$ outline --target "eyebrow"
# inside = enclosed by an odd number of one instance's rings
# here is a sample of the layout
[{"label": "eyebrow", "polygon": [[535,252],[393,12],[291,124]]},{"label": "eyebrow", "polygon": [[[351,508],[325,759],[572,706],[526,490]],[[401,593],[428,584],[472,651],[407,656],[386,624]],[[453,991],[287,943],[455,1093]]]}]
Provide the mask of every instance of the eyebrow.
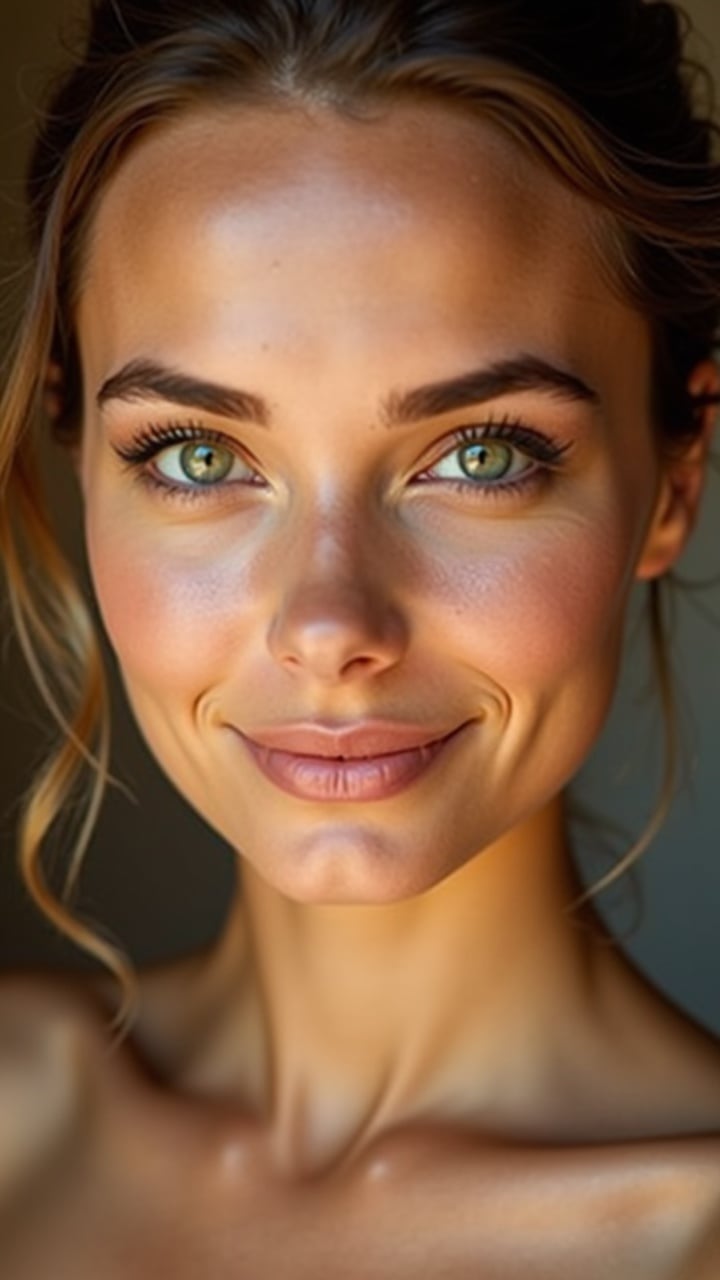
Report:
[{"label": "eyebrow", "polygon": [[[596,406],[600,404],[600,394],[575,374],[532,354],[519,354],[458,376],[404,391],[391,391],[380,407],[382,423],[387,427],[403,426],[510,394],[526,391],[539,391],[564,401],[581,402]],[[139,402],[161,400],[217,415],[239,419],[270,428],[272,417],[268,404],[256,394],[194,377],[154,361],[134,359],[104,382],[97,393],[96,402],[101,410],[109,401]]]},{"label": "eyebrow", "polygon": [[127,364],[102,384],[97,394],[96,401],[99,408],[114,400],[129,402],[162,400],[222,416],[239,418],[267,426],[271,419],[265,402],[257,395],[184,374],[154,361],[134,360]]}]

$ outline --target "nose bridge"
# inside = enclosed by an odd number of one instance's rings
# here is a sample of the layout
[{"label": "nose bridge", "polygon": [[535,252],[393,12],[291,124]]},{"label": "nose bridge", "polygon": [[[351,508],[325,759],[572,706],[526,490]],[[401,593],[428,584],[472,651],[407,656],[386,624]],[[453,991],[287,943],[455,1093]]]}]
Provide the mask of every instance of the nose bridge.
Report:
[{"label": "nose bridge", "polygon": [[351,569],[353,577],[362,577],[376,556],[378,547],[378,519],[365,495],[341,494],[336,491],[322,495],[312,504],[304,504],[303,509],[298,511],[293,532],[293,537],[306,572],[314,573],[320,579],[342,577]]},{"label": "nose bridge", "polygon": [[376,671],[397,661],[406,644],[407,630],[388,567],[387,536],[360,501],[333,501],[300,514],[289,533],[287,550],[279,570],[275,612],[269,630],[269,644],[275,658],[286,667],[335,680],[352,667]]}]

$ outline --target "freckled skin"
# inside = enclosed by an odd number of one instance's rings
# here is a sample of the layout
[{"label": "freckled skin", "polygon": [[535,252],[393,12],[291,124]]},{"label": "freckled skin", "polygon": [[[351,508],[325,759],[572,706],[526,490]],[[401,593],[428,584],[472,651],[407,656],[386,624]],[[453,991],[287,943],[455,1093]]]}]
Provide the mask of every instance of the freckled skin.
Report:
[{"label": "freckled skin", "polygon": [[[179,167],[172,130],[147,140],[126,165],[101,203],[79,323],[88,396],[125,360],[142,354],[267,396],[278,424],[271,435],[241,424],[233,428],[275,490],[240,492],[234,502],[201,511],[161,502],[127,482],[97,422],[87,421],[83,465],[89,550],[98,597],[138,720],[155,754],[188,799],[263,875],[293,898],[321,901],[391,901],[426,889],[552,800],[583,759],[605,715],[615,679],[623,610],[658,486],[647,412],[648,345],[644,322],[607,291],[588,247],[588,212],[496,133],[449,113],[403,108],[367,126],[331,118],[227,116],[183,123],[183,164]],[[507,412],[572,446],[567,465],[541,493],[512,500],[474,502],[409,484],[428,452],[453,427],[488,416],[482,408],[392,434],[381,427],[376,404],[390,390],[448,377],[504,354],[537,350],[578,371],[603,395],[603,413],[530,392],[502,398],[493,416]],[[361,718],[375,714],[450,728],[476,716],[477,726],[452,774],[371,807],[344,810],[341,860],[335,854],[339,818],[280,794],[246,760],[227,724],[245,728],[282,719]],[[122,444],[134,425],[169,413],[116,404],[108,410],[108,438]]]},{"label": "freckled skin", "polygon": [[[697,1246],[715,1267],[720,1071],[717,1050],[608,944],[596,919],[567,912],[580,887],[569,856],[560,791],[585,758],[612,700],[630,584],[663,572],[679,556],[695,515],[705,457],[660,462],[648,417],[650,355],[646,322],[611,292],[592,248],[603,242],[597,217],[498,132],[449,108],[399,103],[365,123],[304,111],[200,111],[144,136],[100,196],[77,317],[87,408],[79,465],[93,585],[141,731],[174,785],[238,853],[243,877],[218,940],[200,954],[144,973],[131,1054],[75,1054],[87,1067],[74,1083],[86,1122],[60,1175],[20,1225],[7,1274],[89,1280],[108,1268],[107,1240],[126,1242],[116,1275],[337,1277],[422,1275],[524,1277],[567,1279],[700,1280],[680,1265]],[[360,721],[375,715],[445,730],[474,721],[456,747],[404,792],[379,802],[330,804],[295,799],[271,785],[244,753],[233,730],[290,720]],[[170,403],[110,402],[101,422],[94,399],[105,380],[138,358],[262,395],[273,416],[271,431],[234,418],[202,418],[238,451],[232,483],[194,504],[161,498],[117,458],[140,429],[200,418]],[[545,358],[579,376],[600,395],[600,408],[528,390],[389,432],[377,405],[393,391],[419,387],[522,352]],[[437,482],[439,462],[463,478],[453,430],[488,420],[517,420],[563,447],[562,460],[536,484],[484,498]],[[705,366],[696,389],[718,384]]]}]

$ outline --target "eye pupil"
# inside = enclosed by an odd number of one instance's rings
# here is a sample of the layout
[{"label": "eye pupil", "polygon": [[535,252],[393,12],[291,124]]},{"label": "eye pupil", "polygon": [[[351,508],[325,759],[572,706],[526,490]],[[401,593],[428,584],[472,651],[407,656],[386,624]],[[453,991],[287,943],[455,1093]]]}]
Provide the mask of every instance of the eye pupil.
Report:
[{"label": "eye pupil", "polygon": [[501,442],[482,442],[469,445],[462,450],[463,465],[468,475],[474,478],[491,479],[500,479],[511,469],[513,452],[511,447]]},{"label": "eye pupil", "polygon": [[229,451],[211,443],[200,442],[186,445],[181,451],[180,462],[183,470],[190,479],[202,483],[213,483],[225,478],[232,466],[233,459]]}]

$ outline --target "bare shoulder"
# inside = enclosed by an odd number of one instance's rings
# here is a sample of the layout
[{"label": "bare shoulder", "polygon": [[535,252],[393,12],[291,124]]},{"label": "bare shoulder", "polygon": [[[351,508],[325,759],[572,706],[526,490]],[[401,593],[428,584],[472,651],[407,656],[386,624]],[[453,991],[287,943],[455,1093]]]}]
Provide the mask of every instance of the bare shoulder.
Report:
[{"label": "bare shoulder", "polygon": [[690,1210],[688,1217],[692,1230],[684,1262],[678,1273],[678,1280],[716,1280],[720,1273],[720,1138],[706,1141],[700,1159],[696,1158],[689,1162],[689,1169],[684,1169],[685,1177],[681,1184]]},{"label": "bare shoulder", "polygon": [[720,1274],[720,1201],[714,1211],[708,1215],[699,1234],[699,1238],[696,1247],[691,1251],[686,1269],[680,1280],[715,1280]]},{"label": "bare shoulder", "polygon": [[100,1001],[94,994],[93,985],[81,976],[56,975],[40,972],[0,973],[0,1060],[5,1065],[19,1054],[26,1053],[35,1058],[63,1045],[68,1049],[71,1044],[101,1042],[103,1021]]},{"label": "bare shoulder", "polygon": [[[374,1145],[363,1167],[367,1206],[372,1208],[374,1228],[383,1236],[411,1224],[421,1252],[432,1260],[438,1237],[461,1250],[466,1265],[457,1274],[513,1277],[527,1274],[517,1259],[521,1243],[538,1258],[538,1275],[606,1280],[609,1276],[645,1280],[717,1280],[720,1275],[720,1139],[701,1137],[654,1141],[516,1144],[488,1141],[465,1132],[422,1125],[382,1136]],[[363,1218],[367,1239],[372,1237]]]},{"label": "bare shoulder", "polygon": [[0,1213],[5,1214],[47,1169],[66,1155],[81,1130],[88,1103],[87,1083],[103,1042],[101,1020],[98,1009],[84,994],[80,984],[39,974],[25,973],[0,976],[0,1197]]}]

